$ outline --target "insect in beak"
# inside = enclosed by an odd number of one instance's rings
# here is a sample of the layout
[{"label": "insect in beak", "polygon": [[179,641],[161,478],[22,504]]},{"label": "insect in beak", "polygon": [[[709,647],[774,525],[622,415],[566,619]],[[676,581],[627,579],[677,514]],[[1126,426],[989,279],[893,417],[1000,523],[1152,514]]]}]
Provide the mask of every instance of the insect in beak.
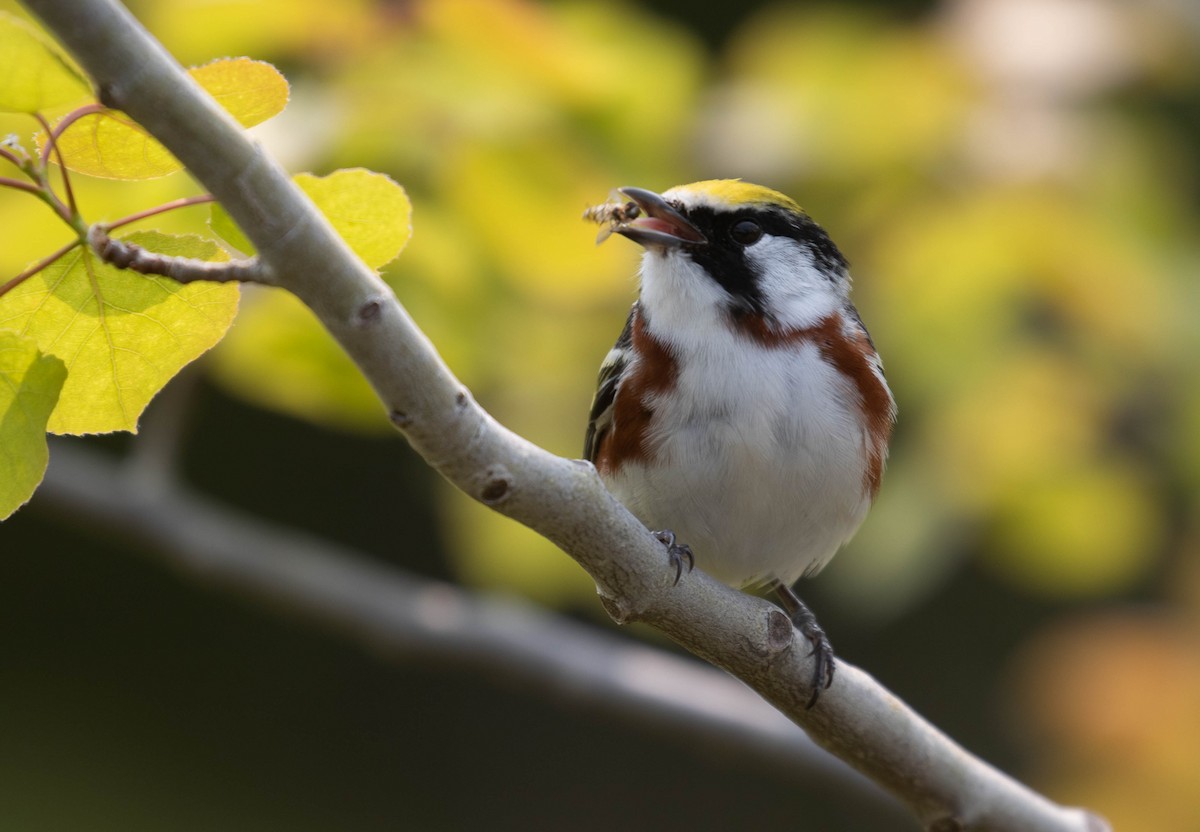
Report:
[{"label": "insect in beak", "polygon": [[707,241],[702,232],[681,213],[655,192],[635,187],[621,187],[614,194],[625,198],[589,208],[584,214],[584,218],[603,225],[597,239],[598,244],[615,232],[646,247],[677,248],[686,245],[704,245]]}]

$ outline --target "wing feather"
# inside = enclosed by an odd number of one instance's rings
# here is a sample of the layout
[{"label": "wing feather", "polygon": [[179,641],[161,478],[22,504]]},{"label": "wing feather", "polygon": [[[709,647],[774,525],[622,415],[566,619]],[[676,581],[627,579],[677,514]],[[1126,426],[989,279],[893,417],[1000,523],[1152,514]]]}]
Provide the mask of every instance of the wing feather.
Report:
[{"label": "wing feather", "polygon": [[632,325],[637,307],[636,302],[631,309],[624,327],[615,344],[605,358],[599,371],[596,392],[592,402],[584,445],[584,458],[595,463],[597,451],[604,436],[611,427],[614,403],[619,385],[629,362],[632,339]]}]

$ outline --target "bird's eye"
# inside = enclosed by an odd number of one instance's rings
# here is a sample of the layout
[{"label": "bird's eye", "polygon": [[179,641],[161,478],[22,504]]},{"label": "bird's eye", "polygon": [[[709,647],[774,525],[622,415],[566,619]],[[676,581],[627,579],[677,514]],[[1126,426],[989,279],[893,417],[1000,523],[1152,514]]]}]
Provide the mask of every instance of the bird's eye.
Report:
[{"label": "bird's eye", "polygon": [[734,242],[742,246],[748,246],[753,244],[761,238],[763,231],[759,224],[751,220],[741,220],[735,224],[730,228],[729,235]]}]

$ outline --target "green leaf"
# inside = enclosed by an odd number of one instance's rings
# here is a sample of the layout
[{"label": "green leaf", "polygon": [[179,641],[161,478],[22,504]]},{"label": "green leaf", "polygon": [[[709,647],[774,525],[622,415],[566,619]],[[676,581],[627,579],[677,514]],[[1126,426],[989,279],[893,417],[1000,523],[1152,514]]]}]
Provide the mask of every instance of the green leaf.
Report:
[{"label": "green leaf", "polygon": [[81,99],[91,93],[91,86],[67,61],[36,28],[27,22],[7,12],[0,12],[0,111],[32,113]]},{"label": "green leaf", "polygon": [[[182,168],[181,163],[143,128],[123,113],[112,109],[80,117],[64,131],[57,144],[68,167],[73,171],[99,177],[121,179],[148,179],[170,174]],[[245,58],[222,59],[189,70],[189,75],[246,128],[267,120],[283,110],[288,100],[288,83],[281,73],[270,64]],[[45,135],[39,135],[39,147],[45,142]]]},{"label": "green leaf", "polygon": [[42,354],[33,339],[11,331],[0,330],[0,471],[0,520],[5,519],[28,500],[42,479],[48,462],[48,450],[45,437],[47,421],[58,400],[60,391],[67,374],[64,364],[59,358]]},{"label": "green leaf", "polygon": [[218,237],[234,250],[249,256],[256,253],[256,249],[220,203],[213,202],[210,209],[209,227]]},{"label": "green leaf", "polygon": [[[32,336],[42,351],[61,357],[69,372],[57,406],[49,421],[50,432],[76,434],[126,430],[136,432],[138,418],[150,399],[181,369],[220,340],[236,314],[239,292],[235,284],[197,283],[182,285],[165,278],[118,269],[99,260],[89,249],[79,247],[0,298],[0,326]],[[123,239],[159,253],[214,261],[228,259],[214,242],[193,236],[172,236],[154,232],[136,232]]]},{"label": "green leaf", "polygon": [[[324,177],[302,172],[292,179],[309,196],[355,253],[370,267],[377,269],[399,256],[411,236],[411,204],[402,186],[386,175],[361,168],[338,170]],[[209,225],[215,233],[237,250],[249,254],[254,253],[254,247],[220,205],[213,204]]]}]

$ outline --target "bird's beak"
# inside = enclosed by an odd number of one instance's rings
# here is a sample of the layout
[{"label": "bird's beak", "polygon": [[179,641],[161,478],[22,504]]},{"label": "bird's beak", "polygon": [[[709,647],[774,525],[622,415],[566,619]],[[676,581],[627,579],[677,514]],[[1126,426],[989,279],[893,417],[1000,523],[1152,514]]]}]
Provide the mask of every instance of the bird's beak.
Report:
[{"label": "bird's beak", "polygon": [[640,210],[639,216],[620,221],[611,230],[646,247],[676,248],[686,245],[701,245],[707,242],[703,233],[693,224],[659,195],[651,191],[634,187],[620,187],[617,192],[633,202]]}]

